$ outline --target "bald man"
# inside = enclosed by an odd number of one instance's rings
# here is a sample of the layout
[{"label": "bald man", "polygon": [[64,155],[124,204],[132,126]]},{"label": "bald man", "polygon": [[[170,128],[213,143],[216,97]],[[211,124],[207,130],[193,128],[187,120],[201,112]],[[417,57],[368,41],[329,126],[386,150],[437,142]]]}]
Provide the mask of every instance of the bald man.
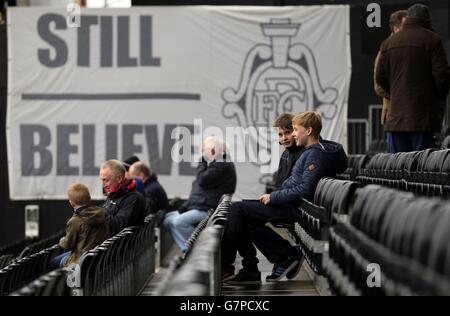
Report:
[{"label": "bald man", "polygon": [[136,181],[141,183],[142,190],[146,201],[146,205],[147,215],[150,213],[154,214],[161,210],[168,210],[169,206],[167,195],[164,189],[159,182],[156,174],[152,173],[150,167],[141,161],[139,161],[132,164],[129,169],[129,176]]},{"label": "bald man", "polygon": [[186,242],[196,227],[207,215],[209,209],[215,209],[218,205],[220,199],[223,194],[233,194],[236,188],[236,184],[237,180],[235,167],[233,163],[226,160],[225,147],[221,141],[215,138],[211,137],[206,139],[203,144],[203,158],[197,169],[197,174],[195,179],[192,184],[191,192],[188,200],[179,210],[168,213],[165,217],[163,224],[169,231],[177,244],[184,253],[187,249]]}]

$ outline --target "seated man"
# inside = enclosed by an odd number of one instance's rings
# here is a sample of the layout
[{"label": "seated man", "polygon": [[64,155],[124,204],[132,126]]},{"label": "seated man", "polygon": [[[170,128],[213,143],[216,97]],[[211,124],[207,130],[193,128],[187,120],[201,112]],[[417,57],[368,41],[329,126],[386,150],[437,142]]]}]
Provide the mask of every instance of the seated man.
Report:
[{"label": "seated man", "polygon": [[94,248],[108,238],[109,232],[105,209],[97,206],[90,205],[91,199],[89,191],[87,187],[80,183],[73,183],[68,190],[68,196],[69,202],[74,211],[72,216],[68,221],[66,227],[66,236],[61,239],[59,245],[66,251],[61,255],[56,257],[51,261],[54,268],[66,266],[77,263],[82,254]]},{"label": "seated man", "polygon": [[236,188],[236,184],[237,180],[235,167],[232,162],[227,162],[223,143],[219,140],[212,137],[204,139],[203,148],[203,158],[198,167],[196,177],[192,184],[191,192],[188,200],[182,206],[179,210],[166,214],[163,224],[170,232],[173,238],[179,247],[183,252],[187,251],[186,242],[196,227],[207,215],[208,209],[215,209],[218,205],[221,197],[225,194],[233,194]]},{"label": "seated man", "polygon": [[[236,275],[232,277],[228,276],[227,284],[257,284],[261,282],[261,275],[257,266],[256,250],[252,243],[251,235],[248,226],[264,225],[270,220],[274,218],[295,222],[298,212],[298,206],[303,198],[313,200],[315,189],[320,179],[327,176],[332,177],[346,169],[347,165],[347,157],[341,145],[330,141],[320,141],[320,134],[322,127],[321,115],[316,112],[305,112],[293,118],[294,137],[298,146],[305,146],[305,151],[296,162],[289,178],[284,181],[281,190],[260,196],[260,201],[245,201],[231,204],[229,217],[226,225],[222,242],[222,275],[229,275],[234,273],[234,262],[237,250],[241,254],[243,269]],[[270,239],[270,245],[264,248],[270,248],[279,255],[272,274],[269,278],[278,279],[284,276],[299,263],[295,248],[274,232]]]},{"label": "seated man", "polygon": [[103,206],[106,210],[109,223],[110,235],[113,236],[120,232],[124,228],[131,226],[143,224],[145,216],[145,199],[140,193],[136,191],[136,184],[134,180],[127,179],[125,176],[126,169],[121,162],[117,160],[111,160],[104,162],[100,169],[100,180],[102,181],[103,191],[107,198]]},{"label": "seated man", "polygon": [[298,159],[306,149],[302,146],[297,146],[294,138],[292,133],[293,133],[292,121],[294,117],[292,114],[286,113],[282,113],[275,121],[273,125],[278,130],[279,142],[285,149],[280,159],[279,166],[276,174],[274,186],[275,190],[280,190],[284,181],[289,177],[297,159]]},{"label": "seated man", "polygon": [[141,185],[144,196],[146,200],[146,215],[151,214],[149,213],[156,214],[160,210],[168,210],[169,206],[167,195],[164,189],[158,181],[156,174],[151,173],[149,166],[140,161],[139,161],[132,164],[129,169],[129,176]]}]

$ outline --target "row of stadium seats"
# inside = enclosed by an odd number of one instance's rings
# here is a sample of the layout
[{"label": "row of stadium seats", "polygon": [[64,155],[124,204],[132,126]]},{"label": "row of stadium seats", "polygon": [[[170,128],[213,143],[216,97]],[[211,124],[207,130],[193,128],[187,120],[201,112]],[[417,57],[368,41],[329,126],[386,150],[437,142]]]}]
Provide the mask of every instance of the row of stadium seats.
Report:
[{"label": "row of stadium seats", "polygon": [[355,179],[363,184],[377,184],[411,192],[422,195],[429,196],[449,196],[450,192],[450,149],[442,150],[428,149],[420,152],[409,152],[393,154],[378,154],[374,156]]},{"label": "row of stadium seats", "polygon": [[155,267],[155,219],[154,215],[149,215],[145,220],[144,224],[137,227],[135,226],[126,228],[116,235],[108,239],[95,248],[83,254],[78,265],[74,265],[68,272],[68,283],[71,288],[71,296],[112,296],[137,295],[143,288],[154,271]]},{"label": "row of stadium seats", "polygon": [[328,246],[328,228],[330,223],[329,212],[324,208],[303,200],[299,208],[300,215],[298,220],[294,226],[294,231],[291,230],[291,236],[293,236],[301,251],[305,259],[314,272],[320,275],[323,275],[322,266],[322,257]]},{"label": "row of stadium seats", "polygon": [[[294,236],[310,267],[318,274],[326,276],[334,293],[341,295],[450,295],[450,249],[447,242],[450,236],[450,209],[444,200],[417,197],[410,193],[373,185],[363,187],[357,182],[325,178],[320,180],[315,193],[314,202],[302,201],[296,225],[286,225]],[[71,295],[137,295],[155,269],[155,226],[157,221],[154,216],[149,216],[144,226],[128,228],[84,255],[78,267],[69,273],[68,284],[72,287]],[[200,223],[188,241],[188,250],[184,257],[177,257],[172,261],[165,279],[155,292],[159,295],[220,295],[220,241],[227,218],[232,196],[224,196],[216,210]],[[8,294],[46,272],[43,259],[33,261],[40,253],[19,260],[18,264],[0,271],[0,295]],[[46,283],[50,288],[36,281],[13,295],[35,295],[43,293],[69,293],[51,277]],[[446,161],[447,157],[441,157],[443,151],[431,151],[425,159],[423,152],[418,153],[417,164],[424,165],[426,170],[437,170],[441,161]],[[374,264],[380,268],[381,286],[369,286],[370,268]],[[52,254],[47,254],[45,261],[59,253],[60,249],[56,245]],[[26,267],[24,262],[33,262]]]},{"label": "row of stadium seats", "polygon": [[64,236],[64,231],[61,231],[47,238],[40,240],[37,238],[29,238],[19,241],[13,243],[0,248],[0,270],[16,260],[39,252],[44,249],[48,248],[58,243],[61,237]]},{"label": "row of stadium seats", "polygon": [[[350,209],[350,224],[338,223],[330,229],[329,261],[324,263],[329,274],[332,287],[338,294],[384,295],[450,295],[450,249],[448,242],[450,235],[450,208],[446,200],[414,197],[412,194],[372,185],[356,190],[355,200]],[[379,287],[370,287],[367,282],[369,275],[368,266],[375,263],[380,267],[381,281]]]},{"label": "row of stadium seats", "polygon": [[19,289],[34,280],[46,273],[49,272],[50,267],[49,263],[52,258],[60,254],[62,250],[58,245],[54,245],[37,253],[31,255],[14,261],[7,266],[0,270],[0,296],[7,295],[14,291]]},{"label": "row of stadium seats", "polygon": [[20,252],[19,257],[19,258],[23,258],[27,256],[29,256],[42,250],[50,247],[54,245],[59,243],[60,239],[65,236],[65,230],[63,230],[56,233],[51,236],[41,240],[36,241],[28,245]]},{"label": "row of stadium seats", "polygon": [[344,180],[349,180],[354,181],[359,174],[360,176],[361,170],[363,170],[370,159],[368,155],[349,155],[348,158],[348,166],[344,173],[338,176],[339,179]]},{"label": "row of stadium seats", "polygon": [[12,255],[0,255],[0,269],[1,269],[8,265],[14,258],[14,256]]},{"label": "row of stadium seats", "polygon": [[[299,208],[299,218],[295,225],[295,238],[312,270],[328,279],[332,292],[341,295],[405,295],[409,294],[428,295],[450,295],[450,248],[448,242],[450,235],[450,209],[447,201],[435,198],[418,197],[410,193],[373,185],[362,187],[354,182],[325,178],[320,181],[315,194],[314,204],[303,200]],[[367,284],[372,263],[380,267],[381,285],[372,287]]]},{"label": "row of stadium seats", "polygon": [[334,217],[338,217],[344,219],[348,216],[348,207],[352,196],[358,186],[355,182],[326,178],[322,178],[317,187],[314,199],[314,203],[304,200],[300,203],[298,218],[293,229],[288,225],[279,224],[275,226],[288,228],[291,234],[299,247],[312,270],[319,275],[323,275],[322,263],[323,261],[323,255],[328,251],[328,241],[329,229],[334,221]]},{"label": "row of stadium seats", "polygon": [[378,139],[372,141],[369,146],[368,153],[369,156],[372,156],[379,153],[384,153],[388,151],[388,144],[386,139]]},{"label": "row of stadium seats", "polygon": [[155,291],[156,295],[173,296],[194,296],[219,295],[221,283],[220,276],[220,243],[227,218],[231,201],[231,195],[224,195],[215,211],[209,213],[207,217],[197,226],[188,241],[188,250],[183,257],[175,257],[170,264],[169,269],[166,271],[165,276]]},{"label": "row of stadium seats", "polygon": [[16,257],[20,255],[20,254],[24,249],[24,248],[33,243],[38,241],[38,238],[28,238],[21,240],[4,246],[0,248],[0,255],[12,255]]},{"label": "row of stadium seats", "polygon": [[448,136],[446,136],[443,141],[442,144],[442,148],[445,149],[450,149],[450,135]]},{"label": "row of stadium seats", "polygon": [[188,249],[186,253],[186,254],[190,252],[192,249],[198,238],[200,234],[206,227],[209,219],[212,215],[214,213],[214,209],[210,209],[207,214],[208,214],[196,227],[186,242],[187,248]]},{"label": "row of stadium seats", "polygon": [[[70,269],[62,269],[64,276],[53,271],[39,279],[36,278],[49,271],[49,263],[52,258],[61,253],[62,249],[57,244],[65,232],[60,232],[48,238],[32,243],[17,243],[4,249],[11,251],[12,247],[17,250],[17,255],[12,257],[16,258],[24,257],[18,263],[26,262],[28,266],[19,270],[34,271],[27,277],[17,276],[16,264],[11,265],[11,256],[7,255],[0,256],[0,263],[5,260],[5,265],[10,264],[4,269],[9,274],[3,273],[1,278],[7,285],[0,295],[7,295],[12,291],[17,290],[14,295],[64,295],[135,295],[141,291],[146,282],[172,246],[173,241],[169,233],[161,227],[163,213],[147,217],[143,226],[126,228],[122,232],[106,241],[85,255],[90,257],[81,264]],[[37,257],[33,254],[44,246],[53,243],[55,251],[45,258],[45,262],[28,259]],[[184,201],[178,198],[170,200],[170,211],[175,209]],[[65,278],[71,286],[56,286],[54,285],[67,282],[59,282],[59,278]],[[58,281],[52,280],[57,275]],[[26,248],[19,248],[25,244]],[[47,248],[43,253],[49,252]]]},{"label": "row of stadium seats", "polygon": [[[174,241],[169,231],[163,227],[163,221],[166,211],[160,211],[156,214],[155,233],[155,238],[156,242],[155,246],[156,250],[155,266],[155,270],[166,263],[167,266],[168,262],[163,262],[172,247],[174,243]],[[175,197],[169,201],[169,207],[168,211],[178,210],[179,208],[185,201],[178,197]]]},{"label": "row of stadium seats", "polygon": [[67,275],[65,269],[58,269],[48,273],[19,290],[11,294],[11,296],[70,296],[70,290],[67,284]]}]

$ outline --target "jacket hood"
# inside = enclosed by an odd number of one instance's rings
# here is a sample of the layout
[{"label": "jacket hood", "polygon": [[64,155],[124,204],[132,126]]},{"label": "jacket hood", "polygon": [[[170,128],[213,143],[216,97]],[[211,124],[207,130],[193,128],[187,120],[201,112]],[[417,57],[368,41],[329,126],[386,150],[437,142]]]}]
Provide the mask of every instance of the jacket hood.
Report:
[{"label": "jacket hood", "polygon": [[151,183],[157,181],[158,179],[157,175],[152,173],[149,177],[145,182],[147,182]]},{"label": "jacket hood", "polygon": [[329,154],[333,154],[343,150],[343,148],[341,144],[331,141],[325,140],[323,140],[318,143],[307,147],[307,149],[312,148],[316,148],[320,150],[325,153]]},{"label": "jacket hood", "polygon": [[307,149],[314,149],[319,150],[326,154],[328,158],[327,160],[331,163],[335,164],[336,168],[336,173],[339,174],[343,172],[347,169],[348,161],[347,155],[346,155],[342,145],[336,142],[326,140],[322,140],[318,143],[307,147]]},{"label": "jacket hood", "polygon": [[299,146],[298,146],[294,144],[294,145],[285,149],[286,150],[291,153],[295,153],[298,152],[305,149],[303,148],[305,147]]},{"label": "jacket hood", "polygon": [[96,226],[103,225],[106,221],[106,212],[104,208],[97,206],[86,206],[88,207],[83,207],[75,211],[75,216],[77,216],[81,218],[85,223],[91,226]]}]

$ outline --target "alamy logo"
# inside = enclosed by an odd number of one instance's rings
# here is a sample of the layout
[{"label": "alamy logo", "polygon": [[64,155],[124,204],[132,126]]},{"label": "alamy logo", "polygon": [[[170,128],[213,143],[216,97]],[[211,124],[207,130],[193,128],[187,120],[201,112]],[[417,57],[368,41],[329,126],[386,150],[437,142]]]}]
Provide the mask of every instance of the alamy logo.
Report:
[{"label": "alamy logo", "polygon": [[81,269],[79,265],[77,264],[72,264],[66,268],[67,276],[67,278],[66,283],[69,288],[77,288],[81,287],[81,283],[80,276]]},{"label": "alamy logo", "polygon": [[380,28],[381,26],[381,6],[377,3],[369,3],[367,6],[366,11],[371,13],[367,16],[366,21],[366,23],[369,28],[373,28],[375,27]]},{"label": "alamy logo", "polygon": [[370,273],[368,276],[366,280],[367,286],[370,288],[375,288],[373,287],[380,288],[381,286],[381,269],[379,264],[373,263],[371,263],[367,266],[366,270]]},{"label": "alamy logo", "polygon": [[69,3],[66,7],[67,14],[66,19],[67,26],[70,28],[79,28],[81,25],[81,8],[78,4],[74,3]]},{"label": "alamy logo", "polygon": [[306,45],[302,43],[291,43],[292,39],[296,36],[301,25],[292,23],[290,19],[272,19],[270,23],[261,24],[262,34],[270,39],[270,45],[264,44],[256,44],[246,55],[238,88],[227,87],[222,93],[222,97],[225,103],[223,107],[223,114],[226,118],[233,119],[241,126],[245,128],[252,127],[270,127],[277,116],[283,112],[297,113],[314,110],[320,112],[324,119],[333,119],[337,112],[336,100],[338,96],[338,90],[332,87],[322,88],[313,51]]}]

